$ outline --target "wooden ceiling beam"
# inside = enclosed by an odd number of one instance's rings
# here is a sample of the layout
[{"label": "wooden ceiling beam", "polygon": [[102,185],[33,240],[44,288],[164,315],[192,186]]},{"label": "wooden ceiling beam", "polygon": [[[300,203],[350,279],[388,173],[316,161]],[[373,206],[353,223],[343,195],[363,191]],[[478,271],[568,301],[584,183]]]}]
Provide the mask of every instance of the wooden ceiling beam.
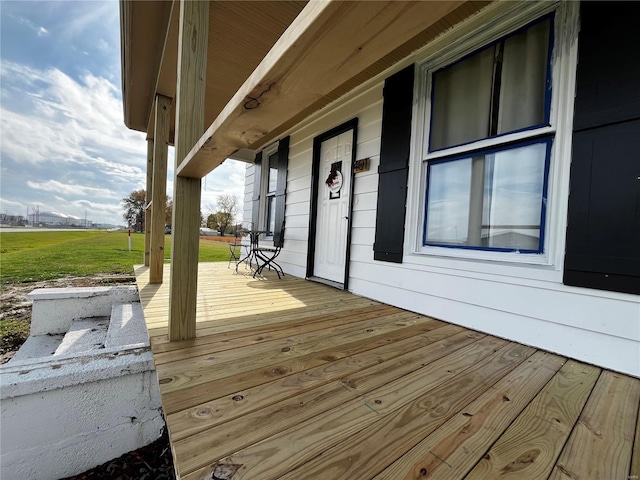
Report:
[{"label": "wooden ceiling beam", "polygon": [[272,131],[389,53],[425,30],[464,2],[460,0],[432,2],[407,2],[390,0],[373,2],[309,2],[197,142],[178,168],[178,176],[201,178],[239,150],[254,147]]}]

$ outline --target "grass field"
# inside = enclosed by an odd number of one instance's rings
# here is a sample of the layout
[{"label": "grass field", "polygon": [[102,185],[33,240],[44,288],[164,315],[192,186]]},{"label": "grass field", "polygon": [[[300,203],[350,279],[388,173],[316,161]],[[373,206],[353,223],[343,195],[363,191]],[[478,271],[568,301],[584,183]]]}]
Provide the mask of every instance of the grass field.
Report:
[{"label": "grass field", "polygon": [[[144,234],[132,234],[132,252],[128,251],[127,231],[106,232],[102,231],[40,231],[38,232],[0,232],[0,284],[19,283],[52,279],[68,276],[80,276],[104,273],[133,275],[133,265],[144,263]],[[229,249],[225,241],[214,241],[208,239],[200,241],[200,251],[199,260],[204,262],[217,261],[227,261],[229,257]],[[170,258],[171,236],[167,235],[165,241],[165,259]]]}]

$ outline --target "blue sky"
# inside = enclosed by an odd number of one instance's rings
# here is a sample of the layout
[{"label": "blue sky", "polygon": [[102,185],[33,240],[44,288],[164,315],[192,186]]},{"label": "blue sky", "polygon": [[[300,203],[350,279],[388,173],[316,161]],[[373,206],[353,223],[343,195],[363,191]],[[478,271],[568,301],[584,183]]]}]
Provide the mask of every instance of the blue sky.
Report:
[{"label": "blue sky", "polygon": [[[146,188],[146,147],[145,134],[126,129],[123,120],[121,93],[119,17],[118,1],[92,1],[0,2],[1,33],[0,54],[0,208],[2,212],[26,216],[28,208],[38,207],[42,211],[55,211],[88,219],[102,223],[123,224],[121,199],[134,189]],[[228,160],[203,181],[202,209],[205,214],[214,209],[217,195],[230,192],[243,200],[244,164]],[[173,151],[170,147],[168,193],[172,195]]]}]

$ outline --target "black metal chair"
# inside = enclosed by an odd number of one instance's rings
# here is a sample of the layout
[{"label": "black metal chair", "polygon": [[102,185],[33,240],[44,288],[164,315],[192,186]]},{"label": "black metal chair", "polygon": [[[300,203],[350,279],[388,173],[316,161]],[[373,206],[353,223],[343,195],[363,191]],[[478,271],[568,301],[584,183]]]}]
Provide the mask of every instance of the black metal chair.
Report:
[{"label": "black metal chair", "polygon": [[285,223],[283,222],[280,236],[277,243],[274,242],[274,246],[259,246],[257,241],[253,249],[257,258],[263,262],[256,270],[254,273],[254,277],[261,274],[266,266],[270,270],[275,270],[279,279],[285,275],[282,268],[275,260],[281,252],[284,242]]},{"label": "black metal chair", "polygon": [[230,255],[228,263],[228,269],[230,267],[232,260],[237,269],[237,263],[239,263],[242,252],[241,237],[236,236],[233,243],[229,243],[228,246],[230,251]]}]

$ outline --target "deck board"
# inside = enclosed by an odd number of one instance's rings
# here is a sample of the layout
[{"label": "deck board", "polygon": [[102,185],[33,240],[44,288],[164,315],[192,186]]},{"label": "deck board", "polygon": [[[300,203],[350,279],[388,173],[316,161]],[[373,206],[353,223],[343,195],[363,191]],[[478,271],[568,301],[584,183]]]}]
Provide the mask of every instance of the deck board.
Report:
[{"label": "deck board", "polygon": [[242,268],[237,275],[226,263],[199,264],[196,339],[167,342],[168,285],[148,285],[148,268],[136,267],[137,280],[158,373],[163,404],[179,474],[182,479],[222,478],[229,479],[379,479],[548,478],[627,478],[638,466],[640,380],[449,324],[321,285],[285,276],[281,281],[271,272],[256,280]]},{"label": "deck board", "polygon": [[624,478],[629,476],[637,413],[640,399],[640,380],[605,371],[600,377],[579,420],[570,437],[551,477],[552,480],[558,480],[582,478]]}]

